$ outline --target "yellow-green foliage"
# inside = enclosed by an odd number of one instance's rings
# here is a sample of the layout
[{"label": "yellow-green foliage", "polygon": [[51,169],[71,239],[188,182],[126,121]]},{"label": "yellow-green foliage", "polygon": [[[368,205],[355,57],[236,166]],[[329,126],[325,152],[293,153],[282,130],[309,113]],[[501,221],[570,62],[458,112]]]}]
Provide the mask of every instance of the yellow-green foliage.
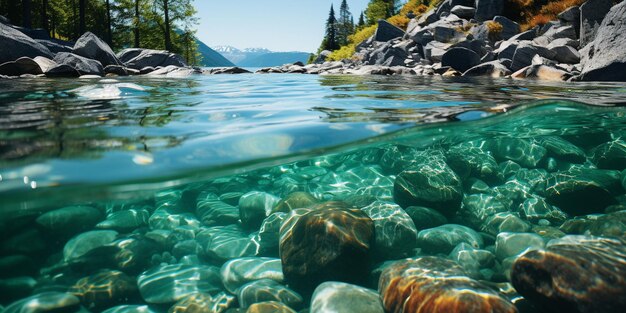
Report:
[{"label": "yellow-green foliage", "polygon": [[501,33],[503,29],[503,25],[502,25],[499,23],[494,21],[490,21],[486,23],[486,25],[489,31],[489,33],[494,34],[499,34]]},{"label": "yellow-green foliage", "polygon": [[348,59],[352,57],[356,50],[356,46],[366,40],[374,34],[377,28],[377,25],[373,25],[361,29],[354,34],[349,36],[348,39],[349,42],[348,45],[342,47],[338,50],[333,51],[331,55],[327,58],[330,60],[337,61],[337,60]]}]

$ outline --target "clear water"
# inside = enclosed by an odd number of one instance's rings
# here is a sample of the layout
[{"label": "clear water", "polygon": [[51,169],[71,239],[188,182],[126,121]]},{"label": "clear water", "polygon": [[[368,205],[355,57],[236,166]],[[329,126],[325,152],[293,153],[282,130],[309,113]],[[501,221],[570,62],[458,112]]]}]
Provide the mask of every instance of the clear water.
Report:
[{"label": "clear water", "polygon": [[[25,274],[38,282],[24,292],[1,299],[4,305],[44,290],[67,291],[80,278],[93,274],[94,269],[80,271],[64,269],[59,255],[71,237],[106,226],[79,227],[66,236],[37,224],[37,219],[45,213],[68,206],[87,205],[102,212],[101,221],[121,210],[144,208],[150,215],[137,228],[118,231],[118,239],[163,230],[177,233],[179,227],[194,234],[190,239],[182,235],[180,241],[192,240],[211,227],[231,227],[243,237],[256,237],[260,228],[240,228],[240,221],[214,216],[205,219],[200,212],[203,201],[217,201],[237,209],[242,195],[258,190],[282,200],[295,191],[307,192],[318,201],[352,201],[351,206],[374,200],[400,202],[394,194],[394,182],[403,170],[424,160],[424,155],[449,154],[451,150],[478,147],[481,153],[491,155],[500,163],[501,178],[496,182],[489,181],[481,194],[487,194],[512,182],[527,184],[528,192],[508,205],[506,210],[525,223],[524,233],[541,226],[558,230],[564,220],[558,222],[520,217],[517,207],[533,196],[545,197],[545,185],[551,175],[581,167],[596,170],[593,157],[596,146],[612,142],[619,145],[626,136],[626,85],[605,83],[569,84],[505,80],[442,78],[279,75],[223,75],[172,79],[144,78],[80,80],[0,80],[0,224],[3,241],[0,258],[23,254],[33,261],[36,270]],[[164,264],[185,263],[219,267],[227,260],[208,253],[206,243],[199,240],[202,252],[185,255],[181,252],[165,251],[142,256],[150,261],[127,274],[134,276]],[[578,147],[586,159],[574,162],[545,150],[531,166],[523,163],[534,154],[518,141],[504,144],[506,152],[480,143],[516,139],[542,147],[547,138],[558,137]],[[258,249],[238,255],[239,244],[226,241],[235,258],[243,256],[281,257],[275,249]],[[499,264],[485,269],[479,278],[496,283],[508,281]],[[475,174],[457,174],[462,179],[464,200],[476,193]],[[146,295],[128,300],[92,305],[93,312],[121,304],[146,304]],[[624,186],[613,194],[610,205],[625,205]],[[624,164],[611,167],[620,184],[624,184]],[[493,239],[499,232],[464,223]],[[507,160],[522,163],[522,168],[505,169]],[[449,216],[448,223],[463,224],[463,218]],[[605,214],[606,206],[585,213]],[[28,242],[43,243],[31,248],[19,248]],[[425,254],[417,248],[403,257]],[[396,257],[374,257],[376,262],[388,261]],[[534,180],[521,178],[540,171]],[[167,309],[167,305],[155,305],[154,310]],[[172,222],[183,215],[184,222]],[[161,221],[159,213],[169,217]]]}]

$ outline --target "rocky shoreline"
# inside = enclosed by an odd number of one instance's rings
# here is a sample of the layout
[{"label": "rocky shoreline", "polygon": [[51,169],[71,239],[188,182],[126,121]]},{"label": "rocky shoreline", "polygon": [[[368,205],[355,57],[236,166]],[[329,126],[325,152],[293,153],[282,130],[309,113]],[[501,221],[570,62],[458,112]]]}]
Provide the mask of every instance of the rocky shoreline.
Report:
[{"label": "rocky shoreline", "polygon": [[[612,7],[609,0],[589,0],[579,7],[571,7],[559,14],[559,19],[523,32],[518,24],[502,16],[503,0],[446,0],[431,10],[411,20],[406,32],[381,19],[375,34],[359,45],[353,58],[340,61],[324,61],[331,52],[323,51],[314,64],[297,63],[261,69],[255,73],[338,74],[367,75],[419,75],[508,77],[518,79],[524,78],[555,81],[626,81],[626,1]],[[106,43],[91,33],[86,33],[75,43],[52,39],[43,31],[26,29],[10,25],[6,19],[0,20],[0,78],[65,77],[93,77],[139,75],[182,77],[194,74],[238,74],[251,72],[238,67],[202,69],[188,66],[181,56],[165,51],[133,48],[123,50],[116,55]]]}]

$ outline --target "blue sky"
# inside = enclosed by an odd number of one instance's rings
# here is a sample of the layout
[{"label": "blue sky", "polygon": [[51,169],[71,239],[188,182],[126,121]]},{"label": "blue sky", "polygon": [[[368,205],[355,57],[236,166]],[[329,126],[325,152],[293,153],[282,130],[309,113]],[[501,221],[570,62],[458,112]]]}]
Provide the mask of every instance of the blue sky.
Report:
[{"label": "blue sky", "polygon": [[[337,13],[342,0],[194,0],[199,19],[197,37],[209,46],[228,45],[240,48],[262,47],[275,51],[299,51],[312,52],[316,51],[324,34],[324,25],[332,2]],[[348,0],[348,4],[356,22],[359,14],[366,7],[369,0]]]}]

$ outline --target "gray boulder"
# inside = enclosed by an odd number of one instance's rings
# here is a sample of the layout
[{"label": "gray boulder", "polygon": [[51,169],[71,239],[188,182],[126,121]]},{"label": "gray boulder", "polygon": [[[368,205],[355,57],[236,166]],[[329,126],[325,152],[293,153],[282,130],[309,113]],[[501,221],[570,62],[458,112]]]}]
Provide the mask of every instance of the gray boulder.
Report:
[{"label": "gray boulder", "polygon": [[0,64],[16,60],[22,57],[26,57],[33,58],[39,56],[43,56],[49,58],[53,58],[53,56],[49,49],[17,30],[7,25],[0,23],[0,42],[2,43],[0,46]]},{"label": "gray boulder", "polygon": [[514,56],[516,50],[519,45],[519,42],[517,42],[507,41],[502,43],[498,49],[493,52],[496,54],[498,59],[508,59],[512,60]]},{"label": "gray boulder", "polygon": [[327,50],[323,50],[317,57],[314,62],[314,64],[321,64],[325,62],[328,57],[332,52],[332,51]]},{"label": "gray boulder", "polygon": [[98,61],[90,59],[71,53],[62,52],[56,55],[53,61],[61,65],[67,65],[73,68],[81,75],[93,75],[104,76],[104,69],[101,63]]},{"label": "gray boulder", "polygon": [[417,21],[418,25],[423,27],[424,26],[429,25],[439,20],[439,16],[436,14],[436,10],[435,9],[431,9],[423,14],[421,16]]},{"label": "gray boulder", "polygon": [[167,51],[134,48],[130,49],[125,49],[117,55],[118,59],[126,65],[127,67],[140,70],[146,67],[165,67],[169,66],[186,67],[187,65],[181,56]]},{"label": "gray boulder", "polygon": [[87,32],[78,39],[73,48],[73,52],[74,54],[99,61],[103,66],[112,65],[122,65],[122,63],[116,56],[108,45],[94,34],[90,32]]},{"label": "gray boulder", "polygon": [[606,0],[589,0],[580,6],[580,46],[583,47],[594,40],[596,34],[604,18],[611,9],[612,1]]},{"label": "gray boulder", "polygon": [[38,63],[34,60],[25,56],[14,61],[4,63],[0,65],[0,75],[15,76],[19,76],[25,74],[30,74],[34,75],[43,74],[42,70]]},{"label": "gray boulder", "polygon": [[10,24],[10,20],[7,18],[1,15],[0,16],[0,24]]},{"label": "gray boulder", "polygon": [[128,76],[129,74],[126,68],[120,65],[108,65],[104,67],[104,72],[107,74],[114,74],[120,76]]},{"label": "gray boulder", "polygon": [[36,42],[39,43],[47,48],[54,54],[62,52],[72,52],[73,46],[70,42],[62,41],[64,40],[50,39],[35,39]]},{"label": "gray boulder", "polygon": [[455,27],[451,25],[441,25],[439,26],[435,26],[433,30],[434,40],[445,43],[457,41],[464,37],[464,34]]},{"label": "gray boulder", "polygon": [[458,71],[462,73],[475,66],[480,63],[480,56],[475,52],[469,49],[461,47],[456,47],[458,48],[453,48],[445,52],[442,57],[442,66],[449,66]]},{"label": "gray boulder", "polygon": [[481,22],[493,19],[496,15],[501,15],[504,7],[504,0],[475,0],[475,6],[476,10],[474,18],[478,21]]},{"label": "gray boulder", "polygon": [[503,26],[502,32],[500,34],[500,39],[505,40],[507,40],[516,35],[520,33],[521,28],[520,28],[519,24],[505,17],[501,16],[496,16],[493,21]]},{"label": "gray boulder", "polygon": [[374,36],[374,41],[386,42],[399,37],[403,37],[405,32],[401,29],[391,24],[385,20],[378,20],[378,27]]},{"label": "gray boulder", "polygon": [[580,55],[578,51],[572,47],[567,45],[561,45],[559,46],[555,46],[550,49],[555,55],[554,59],[560,63],[571,64],[578,64],[580,61]]},{"label": "gray boulder", "polygon": [[52,60],[45,57],[38,56],[33,59],[39,66],[41,69],[43,73],[45,73],[49,70],[58,65]]},{"label": "gray boulder", "polygon": [[580,15],[581,11],[579,6],[573,6],[558,14],[558,17],[560,21],[574,25],[578,24],[579,26],[580,20]]},{"label": "gray boulder", "polygon": [[481,76],[500,77],[504,77],[510,75],[511,71],[504,65],[499,61],[492,61],[488,62],[472,67],[465,72],[464,71],[463,76]]},{"label": "gray boulder", "polygon": [[543,36],[547,37],[550,42],[557,39],[564,38],[568,38],[573,40],[577,40],[577,35],[574,26],[568,26],[552,27],[546,31],[543,35]]},{"label": "gray boulder", "polygon": [[475,8],[469,6],[455,5],[449,12],[461,18],[467,19],[471,19],[475,14],[476,11]]},{"label": "gray boulder", "polygon": [[239,67],[226,67],[224,68],[214,68],[207,70],[203,71],[203,74],[213,75],[220,74],[247,74],[252,72]]},{"label": "gray boulder", "polygon": [[595,40],[588,47],[581,61],[582,67],[581,76],[582,80],[621,81],[626,81],[626,2],[622,2],[612,8],[605,18],[598,30]]},{"label": "gray boulder", "polygon": [[509,37],[509,41],[514,41],[531,40],[535,39],[537,37],[539,30],[539,26],[535,26],[535,27],[524,32],[518,34],[510,38]]},{"label": "gray boulder", "polygon": [[78,77],[82,75],[76,70],[76,69],[71,66],[64,64],[58,64],[53,67],[49,69],[45,72],[46,77]]},{"label": "gray boulder", "polygon": [[539,55],[546,58],[550,59],[554,59],[554,52],[540,46],[536,46],[526,42],[522,42],[516,49],[513,57],[512,62],[511,68],[514,72],[532,64],[532,60],[535,55]]}]

